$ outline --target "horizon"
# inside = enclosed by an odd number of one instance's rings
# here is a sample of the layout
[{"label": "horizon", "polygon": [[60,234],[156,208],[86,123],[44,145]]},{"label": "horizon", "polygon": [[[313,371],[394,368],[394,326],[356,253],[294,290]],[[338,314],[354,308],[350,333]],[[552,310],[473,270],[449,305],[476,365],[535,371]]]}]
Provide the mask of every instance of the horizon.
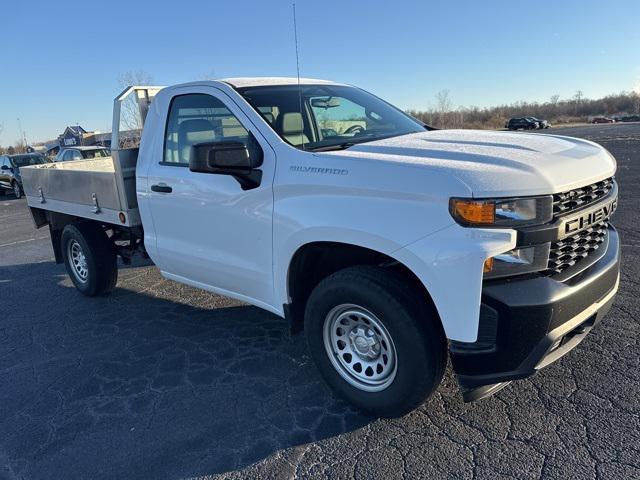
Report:
[{"label": "horizon", "polygon": [[[521,99],[508,104],[501,104],[481,106],[475,105],[458,105],[454,104],[448,112],[453,112],[464,109],[470,109],[477,108],[489,110],[499,108],[516,108],[519,102],[531,106],[537,105],[542,106],[551,104],[550,99],[540,101],[536,100],[525,100]],[[58,136],[63,133],[68,126],[79,126],[84,128],[84,124],[70,123],[64,125],[58,134],[53,137],[46,139],[40,139],[28,142],[28,145],[38,145],[57,140]],[[584,103],[591,101],[597,101],[609,97],[620,95],[629,94],[635,91],[639,94],[636,90],[625,91],[609,93],[597,98],[591,98],[587,96],[583,96],[580,101]],[[407,112],[411,112],[419,114],[424,113],[433,113],[432,109],[436,106],[432,105],[427,108],[421,109],[417,109],[409,107],[402,110]],[[112,129],[110,121],[109,125],[103,129],[84,129],[88,131],[86,132],[99,134],[104,133],[110,133]],[[558,103],[576,101],[571,97],[558,99]],[[20,140],[19,136],[14,142],[5,144],[0,143],[0,147],[7,147]],[[216,79],[207,79],[202,81],[221,81],[231,77]],[[617,112],[620,113],[631,113],[629,112]]]},{"label": "horizon", "polygon": [[[620,1],[613,6],[593,0],[586,2],[568,1],[558,5],[546,0],[523,8],[501,0],[490,6],[457,2],[441,5],[409,0],[402,9],[380,2],[370,2],[365,10],[358,5],[327,0],[320,15],[314,5],[300,0],[296,3],[301,76],[330,79],[359,86],[406,110],[425,110],[434,105],[437,92],[448,90],[453,106],[488,108],[522,101],[544,103],[554,94],[567,101],[579,90],[590,100],[623,92],[640,91],[640,32],[635,24],[640,16],[640,1]],[[13,20],[5,28],[7,38],[15,39],[4,52],[4,64],[11,66],[11,74],[0,77],[0,145],[9,146],[21,138],[19,122],[30,144],[55,139],[69,125],[80,125],[88,130],[110,131],[112,100],[120,90],[118,75],[134,71],[148,72],[155,84],[166,85],[213,77],[262,76],[296,76],[296,64],[291,1],[244,2],[242,6],[197,1],[187,7],[157,7],[149,0],[134,8],[119,0],[100,8],[92,4],[62,11],[65,21],[50,22],[62,14],[53,2],[33,0],[1,7],[5,17]],[[135,20],[134,12],[142,12],[145,21]],[[59,28],[67,23],[74,28]],[[30,25],[26,36],[24,25]]]}]

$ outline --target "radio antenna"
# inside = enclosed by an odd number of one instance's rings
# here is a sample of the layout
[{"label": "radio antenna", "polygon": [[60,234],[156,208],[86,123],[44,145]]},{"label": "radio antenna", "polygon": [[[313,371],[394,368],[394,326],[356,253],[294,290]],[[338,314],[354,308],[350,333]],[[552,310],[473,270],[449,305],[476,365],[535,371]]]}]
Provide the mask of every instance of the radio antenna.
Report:
[{"label": "radio antenna", "polygon": [[297,27],[296,14],[296,5],[294,0],[292,3],[293,18],[294,36],[296,59],[297,81],[299,101],[299,108],[301,117],[301,126],[303,130],[300,134],[301,138],[302,149],[305,150],[304,140],[304,125],[303,118],[304,120],[303,111],[302,94],[300,78],[299,54],[298,43]]}]

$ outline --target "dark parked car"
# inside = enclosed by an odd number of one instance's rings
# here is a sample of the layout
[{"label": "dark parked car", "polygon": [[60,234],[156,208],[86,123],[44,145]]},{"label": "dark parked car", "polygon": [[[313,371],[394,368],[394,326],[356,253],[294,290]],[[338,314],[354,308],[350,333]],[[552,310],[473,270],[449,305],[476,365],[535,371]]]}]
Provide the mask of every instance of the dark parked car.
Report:
[{"label": "dark parked car", "polygon": [[546,129],[550,126],[547,120],[541,119],[539,119],[535,117],[526,117],[526,118],[535,122],[539,125],[538,126],[537,128],[542,129]]},{"label": "dark parked car", "polygon": [[594,124],[611,123],[615,123],[615,120],[611,118],[607,117],[596,117],[592,119],[590,123]]},{"label": "dark parked car", "polygon": [[539,125],[536,121],[532,120],[531,117],[522,117],[520,118],[513,118],[508,121],[506,127],[510,130],[517,130],[521,129],[526,130],[537,129]]},{"label": "dark parked car", "polygon": [[20,173],[20,167],[49,163],[45,157],[39,154],[33,153],[29,154],[9,155],[0,155],[0,194],[4,194],[11,190],[17,198],[21,198],[23,192],[22,185],[22,179]]},{"label": "dark parked car", "polygon": [[78,147],[62,148],[56,157],[55,162],[87,159],[102,158],[111,156],[107,148],[99,146],[82,146]]}]

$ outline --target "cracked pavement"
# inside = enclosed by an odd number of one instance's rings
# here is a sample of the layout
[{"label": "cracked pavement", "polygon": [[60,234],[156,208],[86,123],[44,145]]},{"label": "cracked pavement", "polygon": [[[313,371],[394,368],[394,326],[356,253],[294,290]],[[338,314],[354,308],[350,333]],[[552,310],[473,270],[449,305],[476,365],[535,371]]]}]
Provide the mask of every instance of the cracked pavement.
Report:
[{"label": "cracked pavement", "polygon": [[75,291],[62,266],[54,264],[47,230],[34,230],[24,200],[0,196],[0,479],[141,478],[465,478],[640,478],[640,360],[638,326],[640,307],[640,162],[640,123],[553,129],[549,133],[579,136],[600,142],[617,157],[620,200],[614,222],[621,234],[623,261],[620,293],[610,313],[575,350],[531,379],[515,382],[490,399],[464,405],[450,369],[437,393],[423,406],[400,420],[380,420],[363,416],[330,393],[315,370],[301,335],[290,337],[285,321],[254,307],[164,280],[153,265],[142,263],[121,269],[117,289],[107,298],[88,299]]}]

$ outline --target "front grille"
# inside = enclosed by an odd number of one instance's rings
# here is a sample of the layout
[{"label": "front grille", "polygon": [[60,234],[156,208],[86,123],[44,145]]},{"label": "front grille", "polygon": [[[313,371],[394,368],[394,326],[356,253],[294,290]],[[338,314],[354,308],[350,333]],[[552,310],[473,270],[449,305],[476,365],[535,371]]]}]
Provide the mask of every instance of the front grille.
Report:
[{"label": "front grille", "polygon": [[553,195],[553,213],[555,217],[583,207],[596,202],[607,195],[613,189],[613,178],[609,178],[598,182],[566,192],[558,193]]},{"label": "front grille", "polygon": [[607,233],[608,221],[603,221],[573,235],[556,242],[551,243],[549,260],[547,269],[544,273],[551,275],[557,274],[574,265],[579,261],[597,250],[607,237]]},{"label": "front grille", "polygon": [[[584,230],[556,242],[551,242],[550,253],[547,269],[542,273],[548,275],[554,275],[562,272],[597,250],[606,239],[608,230],[608,217],[601,222],[595,224]],[[582,187],[553,195],[553,209],[554,219],[593,204],[605,197],[614,187],[614,181],[611,177],[604,180]]]}]

